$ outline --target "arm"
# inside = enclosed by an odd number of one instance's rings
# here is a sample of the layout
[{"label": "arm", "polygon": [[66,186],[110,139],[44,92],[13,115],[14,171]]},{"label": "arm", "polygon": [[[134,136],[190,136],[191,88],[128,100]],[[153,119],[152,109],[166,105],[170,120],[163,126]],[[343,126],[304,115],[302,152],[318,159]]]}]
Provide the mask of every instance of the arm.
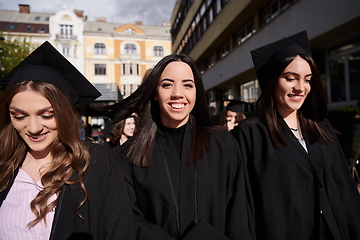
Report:
[{"label": "arm", "polygon": [[123,172],[125,176],[125,181],[127,192],[131,202],[131,206],[133,214],[134,226],[135,227],[136,239],[139,240],[145,239],[148,240],[156,240],[160,239],[169,240],[173,240],[176,238],[171,237],[167,232],[160,227],[155,224],[150,222],[145,219],[141,211],[137,206],[137,200],[136,193],[131,175],[132,166],[126,159],[121,159],[121,165],[123,169]]}]

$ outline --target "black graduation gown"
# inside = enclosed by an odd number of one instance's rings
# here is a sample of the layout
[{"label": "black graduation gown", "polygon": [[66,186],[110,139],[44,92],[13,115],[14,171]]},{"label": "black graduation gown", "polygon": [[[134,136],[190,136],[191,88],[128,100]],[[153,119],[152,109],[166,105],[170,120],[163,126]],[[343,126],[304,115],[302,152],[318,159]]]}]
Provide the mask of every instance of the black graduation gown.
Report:
[{"label": "black graduation gown", "polygon": [[[126,193],[126,188],[123,173],[120,166],[116,161],[116,157],[107,148],[97,145],[90,146],[91,163],[83,178],[88,194],[88,199],[79,211],[84,220],[77,215],[77,208],[79,204],[83,199],[83,192],[78,184],[72,185],[64,185],[58,197],[58,201],[52,226],[50,240],[80,239],[98,240],[111,239],[135,239],[133,220],[133,215],[131,209],[131,204]],[[10,188],[0,193],[0,206],[5,198]]]},{"label": "black graduation gown", "polygon": [[135,205],[135,228],[138,239],[252,239],[250,222],[248,218],[248,209],[245,182],[245,167],[239,155],[239,148],[235,139],[226,131],[210,136],[210,151],[195,165],[187,165],[191,141],[191,127],[188,122],[185,132],[182,150],[182,158],[180,159],[169,135],[159,128],[156,137],[152,161],[149,168],[139,167],[131,164],[123,159],[124,166],[129,174],[128,179],[128,191]]},{"label": "black graduation gown", "polygon": [[[280,149],[275,149],[270,139],[269,133],[265,124],[254,118],[245,120],[235,129],[234,134],[240,144],[242,157],[247,163],[253,197],[257,239],[291,240],[319,239],[320,224],[326,222],[335,240],[360,239],[360,198],[349,171],[345,157],[335,134],[329,130],[333,142],[328,145],[321,142],[311,144],[307,141],[308,154],[302,147],[289,128],[284,128],[283,133],[287,146],[282,145]],[[285,122],[281,118],[280,123],[285,126]],[[322,122],[321,126],[326,129],[326,125]]]}]

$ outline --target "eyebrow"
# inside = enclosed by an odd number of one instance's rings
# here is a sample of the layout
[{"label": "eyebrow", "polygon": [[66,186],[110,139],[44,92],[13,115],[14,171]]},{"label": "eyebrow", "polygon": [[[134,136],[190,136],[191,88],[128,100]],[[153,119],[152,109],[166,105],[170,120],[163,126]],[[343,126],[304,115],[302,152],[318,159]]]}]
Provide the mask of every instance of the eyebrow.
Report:
[{"label": "eyebrow", "polygon": [[[10,105],[9,110],[13,110],[19,112],[23,114],[27,114],[27,112],[23,110],[13,106],[11,106]],[[47,106],[49,107],[46,107],[37,111],[37,114],[39,114],[47,111],[53,108],[52,106]]]},{"label": "eyebrow", "polygon": [[[287,75],[288,74],[297,76],[301,76],[300,75],[294,72],[288,71],[290,72],[286,72],[281,75]],[[306,75],[304,76],[306,77],[314,75],[311,73]]]},{"label": "eyebrow", "polygon": [[[175,81],[175,80],[167,78],[165,78],[161,80],[160,83],[164,81],[176,82]],[[192,79],[183,79],[182,82],[187,82],[191,81],[192,82],[196,82]]]}]

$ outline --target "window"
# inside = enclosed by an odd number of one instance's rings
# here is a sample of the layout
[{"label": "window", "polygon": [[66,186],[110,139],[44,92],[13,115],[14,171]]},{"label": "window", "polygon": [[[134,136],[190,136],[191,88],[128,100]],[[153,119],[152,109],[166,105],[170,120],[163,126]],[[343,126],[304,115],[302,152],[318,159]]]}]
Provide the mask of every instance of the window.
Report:
[{"label": "window", "polygon": [[106,64],[95,64],[95,75],[106,75]]},{"label": "window", "polygon": [[126,64],[122,64],[122,74],[125,75],[126,73]]},{"label": "window", "polygon": [[69,56],[70,54],[70,46],[66,44],[62,45],[62,52],[64,56]]},{"label": "window", "polygon": [[348,57],[349,67],[349,71],[350,91],[350,99],[352,100],[356,100],[360,99],[360,73],[359,68],[360,70],[360,51],[358,51],[351,54],[350,53]]},{"label": "window", "polygon": [[133,75],[133,65],[131,62],[129,65],[129,74],[132,75]]},{"label": "window", "polygon": [[133,85],[134,84],[130,84],[130,94],[132,94],[134,90]]},{"label": "window", "polygon": [[46,16],[45,21],[49,21],[49,17],[47,17]]},{"label": "window", "polygon": [[15,26],[14,25],[10,25],[9,24],[8,29],[15,29]]},{"label": "window", "polygon": [[139,64],[136,64],[136,75],[140,75],[139,66]]},{"label": "window", "polygon": [[41,20],[40,19],[39,15],[38,17],[37,15],[34,20],[37,21]]},{"label": "window", "polygon": [[261,24],[262,26],[266,24],[276,17],[278,15],[284,10],[288,8],[291,4],[295,3],[298,0],[274,0],[267,4],[261,11],[260,17],[261,19]]},{"label": "window", "polygon": [[[175,52],[179,53],[188,54],[194,47],[204,33],[210,26],[228,1],[229,0],[203,0],[202,4],[196,14],[189,27],[185,33],[180,44]],[[187,10],[185,6],[181,12],[180,10],[178,17],[173,25],[171,30],[172,34],[172,40],[174,41],[177,37],[177,35],[180,31],[181,24],[185,18],[182,16],[186,16]]]},{"label": "window", "polygon": [[[359,81],[360,77],[360,74],[358,70],[360,66],[360,42],[352,42],[345,45],[340,46],[329,50],[329,58],[328,62],[330,71],[330,86],[328,86],[328,90],[330,90],[330,103],[337,103],[343,104],[349,101],[352,101],[360,99],[360,85]],[[324,86],[326,87],[326,83]]]},{"label": "window", "polygon": [[135,44],[126,44],[125,47],[125,54],[136,54],[137,52],[137,50]]},{"label": "window", "polygon": [[135,34],[135,31],[131,28],[129,28],[125,30],[124,33],[127,34]]},{"label": "window", "polygon": [[254,22],[254,18],[253,18],[241,28],[234,34],[234,46],[239,45],[241,44],[253,35],[256,31]]},{"label": "window", "polygon": [[106,48],[104,43],[95,43],[94,48],[94,54],[98,54],[101,55],[106,54]]},{"label": "window", "polygon": [[31,31],[32,29],[32,28],[29,24],[26,29],[26,31]]},{"label": "window", "polygon": [[45,32],[45,28],[43,27],[39,29],[39,33],[44,33]]},{"label": "window", "polygon": [[162,57],[164,55],[164,51],[162,46],[154,46],[154,56],[157,57]]},{"label": "window", "polygon": [[230,45],[229,42],[226,42],[225,44],[218,49],[217,50],[217,60],[218,60],[224,57],[228,54],[230,49]]},{"label": "window", "polygon": [[60,26],[60,34],[61,36],[59,37],[64,38],[71,38],[73,33],[73,26],[71,25],[67,25],[63,24],[61,25]]},{"label": "window", "polygon": [[126,85],[123,85],[123,95],[126,95]]}]

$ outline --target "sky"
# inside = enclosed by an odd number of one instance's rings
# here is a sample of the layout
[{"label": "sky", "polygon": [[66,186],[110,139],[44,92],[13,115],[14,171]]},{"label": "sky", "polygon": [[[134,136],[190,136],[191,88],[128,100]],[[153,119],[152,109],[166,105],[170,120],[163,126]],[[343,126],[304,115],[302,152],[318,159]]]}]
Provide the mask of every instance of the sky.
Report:
[{"label": "sky", "polygon": [[135,21],[142,21],[144,25],[151,25],[158,26],[164,22],[169,23],[176,1],[177,0],[0,0],[0,10],[13,10],[18,11],[18,4],[26,4],[30,5],[30,11],[32,12],[55,13],[63,8],[65,5],[67,9],[76,10],[83,10],[89,21],[94,21],[96,17],[106,17],[107,22],[124,23],[135,23]]}]

